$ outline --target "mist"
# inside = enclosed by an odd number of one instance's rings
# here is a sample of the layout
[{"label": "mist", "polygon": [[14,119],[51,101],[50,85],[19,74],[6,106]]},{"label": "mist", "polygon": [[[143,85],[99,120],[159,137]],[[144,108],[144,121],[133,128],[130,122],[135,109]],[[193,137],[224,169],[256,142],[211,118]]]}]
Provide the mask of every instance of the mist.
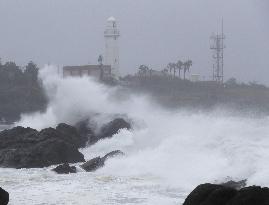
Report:
[{"label": "mist", "polygon": [[0,23],[2,30],[0,38],[1,48],[0,55],[3,60],[14,60],[22,64],[32,60],[36,62],[41,66],[48,63],[66,65],[96,64],[98,55],[104,53],[104,40],[103,35],[106,19],[111,15],[115,16],[119,23],[121,32],[120,45],[120,62],[122,74],[135,73],[140,64],[145,64],[155,69],[163,69],[168,63],[181,59],[192,59],[194,63],[191,73],[202,75],[204,79],[211,79],[212,73],[212,54],[209,48],[209,38],[213,32],[220,31],[222,17],[224,21],[224,27],[226,36],[225,63],[225,79],[235,77],[241,81],[257,81],[268,84],[268,64],[269,44],[267,38],[269,34],[267,23],[269,6],[266,0],[253,1],[249,0],[225,1],[217,0],[205,0],[200,2],[193,0],[174,0],[166,1],[140,0],[134,1],[130,0],[102,1],[97,0],[89,1],[82,0],[78,1],[64,0],[53,1],[15,0],[0,0]]},{"label": "mist", "polygon": [[[4,192],[6,201],[12,204],[68,204],[143,204],[172,205],[176,204],[191,205],[188,201],[202,193],[202,203],[227,199],[229,204],[238,204],[242,202],[264,205],[259,201],[269,202],[269,164],[269,128],[269,62],[269,26],[269,4],[267,0],[167,0],[56,0],[0,0],[0,186],[0,205]],[[221,33],[223,21],[224,35],[215,35],[215,55],[210,48],[210,36]]]},{"label": "mist", "polygon": [[[127,154],[123,157],[112,159],[106,163],[106,166],[96,172],[93,179],[106,180],[106,186],[114,186],[110,193],[113,200],[118,197],[119,192],[128,199],[134,197],[147,199],[144,203],[157,204],[177,202],[189,192],[198,184],[205,182],[218,183],[230,179],[235,180],[248,179],[247,185],[259,184],[267,187],[269,183],[268,168],[267,162],[269,157],[267,152],[269,145],[267,137],[269,133],[268,126],[269,118],[265,116],[257,117],[241,115],[228,109],[218,108],[209,112],[201,111],[196,112],[184,109],[171,110],[160,106],[146,95],[128,94],[119,100],[119,95],[120,86],[112,87],[102,84],[91,78],[67,78],[63,79],[56,75],[54,66],[47,66],[40,70],[40,76],[50,100],[47,111],[43,113],[24,114],[19,122],[14,125],[29,126],[39,130],[50,126],[54,127],[59,123],[63,122],[71,124],[89,117],[97,129],[117,116],[121,116],[131,121],[133,128],[129,130],[123,129],[111,138],[102,140],[96,144],[80,150],[88,160],[96,156],[104,155],[109,150],[121,150]],[[72,189],[78,189],[83,193],[87,188],[87,184],[84,183],[86,175],[81,172],[76,179],[80,185]],[[106,190],[96,187],[92,191],[100,196],[94,201],[98,204],[102,200],[107,200]],[[63,195],[60,199],[78,202],[68,197],[68,189],[60,191]],[[173,199],[165,192],[169,191],[181,193],[183,195]],[[55,200],[55,195],[49,191],[49,204]],[[41,202],[40,198],[28,192],[37,202]],[[30,175],[26,172],[21,173],[27,180]],[[49,178],[49,183],[55,183],[56,178]],[[48,186],[42,186],[42,190],[52,189]],[[145,189],[149,192],[140,192],[139,189]],[[83,197],[82,204],[89,198]],[[60,183],[56,187],[65,186]],[[32,184],[28,188],[32,191]],[[48,178],[46,173],[43,177]],[[19,180],[21,176],[14,179]]]}]

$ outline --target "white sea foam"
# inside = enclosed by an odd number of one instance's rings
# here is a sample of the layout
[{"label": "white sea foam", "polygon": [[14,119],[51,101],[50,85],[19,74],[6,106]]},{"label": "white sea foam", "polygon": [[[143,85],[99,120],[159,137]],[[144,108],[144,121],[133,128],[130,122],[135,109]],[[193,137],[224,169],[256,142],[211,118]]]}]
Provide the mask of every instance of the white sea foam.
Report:
[{"label": "white sea foam", "polygon": [[123,97],[119,95],[119,88],[111,88],[100,84],[91,79],[86,78],[68,79],[61,79],[52,71],[57,69],[51,66],[42,70],[40,76],[49,94],[50,104],[47,112],[28,115],[23,115],[21,121],[16,125],[29,126],[39,129],[49,126],[54,126],[59,122],[73,123],[79,120],[90,116],[93,121],[99,126],[110,120],[113,115],[127,116],[133,122],[133,130],[122,130],[111,139],[102,140],[93,146],[81,150],[87,159],[104,154],[117,149],[122,150],[127,155],[109,160],[103,168],[94,173],[80,172],[74,175],[60,176],[50,172],[46,169],[30,170],[1,170],[0,184],[6,186],[13,194],[10,199],[17,205],[18,199],[22,200],[21,204],[29,204],[32,199],[33,204],[64,204],[92,204],[179,204],[184,198],[185,194],[198,184],[206,182],[220,182],[225,180],[229,177],[235,180],[248,179],[248,185],[256,184],[269,187],[269,167],[268,163],[269,157],[269,121],[267,117],[254,118],[231,113],[224,110],[217,110],[210,112],[196,112],[181,110],[173,111],[162,108],[152,102],[145,96],[128,95]]}]

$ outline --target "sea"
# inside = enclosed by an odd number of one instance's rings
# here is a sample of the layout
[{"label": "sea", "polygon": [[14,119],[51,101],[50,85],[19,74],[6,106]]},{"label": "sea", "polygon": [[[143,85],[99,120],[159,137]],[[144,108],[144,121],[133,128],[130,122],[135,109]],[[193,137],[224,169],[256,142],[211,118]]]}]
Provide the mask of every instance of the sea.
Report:
[{"label": "sea", "polygon": [[79,164],[74,164],[78,169],[78,173],[65,175],[59,175],[50,170],[56,166],[39,169],[18,169],[0,168],[0,186],[10,193],[10,205],[114,205],[118,204],[131,205],[181,205],[189,193],[198,185],[202,183],[221,183],[230,180],[238,180],[247,179],[247,185],[269,186],[269,120],[268,116],[246,115],[227,108],[218,107],[209,111],[178,109],[167,109],[160,106],[145,95],[129,94],[120,95],[117,87],[107,87],[87,78],[71,79],[61,79],[53,74],[53,67],[48,66],[42,70],[40,75],[50,100],[47,111],[43,113],[34,113],[21,115],[21,120],[13,125],[28,126],[40,130],[46,127],[54,127],[61,122],[72,124],[82,119],[90,118],[91,124],[96,132],[106,123],[116,117],[122,117],[130,121],[132,125],[132,130],[122,129],[110,139],[106,139],[80,150],[84,155],[86,160],[103,155],[114,150],[122,150],[126,155],[109,159],[102,168],[92,173],[85,172],[79,168]]}]

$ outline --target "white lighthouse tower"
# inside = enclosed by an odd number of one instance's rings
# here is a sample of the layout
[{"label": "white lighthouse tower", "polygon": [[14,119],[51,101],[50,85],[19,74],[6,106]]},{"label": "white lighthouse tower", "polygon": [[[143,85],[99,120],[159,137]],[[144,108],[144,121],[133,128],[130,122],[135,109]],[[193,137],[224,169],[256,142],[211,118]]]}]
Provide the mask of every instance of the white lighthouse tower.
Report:
[{"label": "white lighthouse tower", "polygon": [[107,23],[105,33],[104,31],[105,43],[105,64],[107,65],[111,65],[111,69],[112,75],[116,78],[118,78],[120,74],[119,69],[119,50],[118,41],[120,34],[119,30],[118,29],[116,19],[113,17],[111,17],[107,19]]}]

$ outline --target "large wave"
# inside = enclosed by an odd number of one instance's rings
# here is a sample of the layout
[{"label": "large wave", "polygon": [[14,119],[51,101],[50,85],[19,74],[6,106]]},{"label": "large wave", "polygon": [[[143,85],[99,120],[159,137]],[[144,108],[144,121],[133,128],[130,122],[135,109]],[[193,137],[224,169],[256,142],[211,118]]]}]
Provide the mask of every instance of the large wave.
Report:
[{"label": "large wave", "polygon": [[189,190],[198,184],[206,182],[220,182],[229,179],[239,180],[248,179],[248,185],[256,184],[268,186],[269,182],[268,162],[269,158],[269,119],[263,116],[254,118],[235,114],[227,110],[218,109],[211,112],[195,112],[182,109],[174,110],[168,110],[151,101],[147,96],[129,93],[121,87],[111,87],[101,84],[90,78],[68,78],[64,79],[57,75],[57,69],[52,66],[48,66],[40,71],[40,76],[50,101],[47,112],[24,115],[16,125],[28,126],[38,129],[56,125],[61,122],[72,124],[78,121],[89,117],[96,123],[97,127],[107,122],[116,115],[127,116],[133,122],[133,130],[122,130],[112,138],[101,141],[95,145],[82,150],[87,159],[104,154],[115,149],[119,149],[126,153],[125,157],[112,159],[107,162],[106,166],[96,172],[116,176],[145,176],[155,178],[170,186],[180,187],[185,190]]}]

